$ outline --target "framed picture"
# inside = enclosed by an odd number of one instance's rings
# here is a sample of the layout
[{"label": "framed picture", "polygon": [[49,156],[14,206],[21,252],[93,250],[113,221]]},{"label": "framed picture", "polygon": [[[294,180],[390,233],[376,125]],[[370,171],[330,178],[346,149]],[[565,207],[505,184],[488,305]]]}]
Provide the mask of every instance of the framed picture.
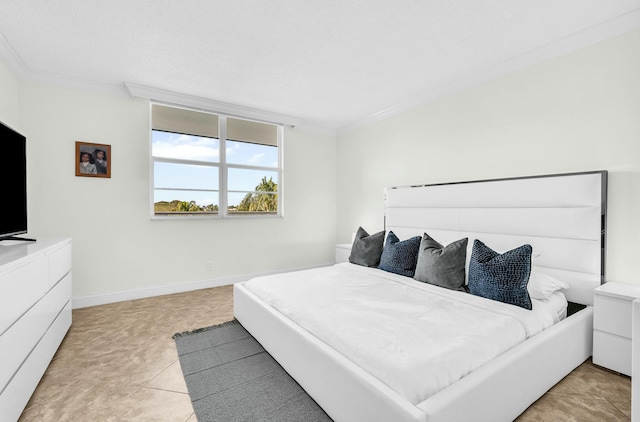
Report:
[{"label": "framed picture", "polygon": [[102,177],[111,178],[111,145],[99,144],[76,141],[76,152],[75,171],[76,176],[97,177]]}]

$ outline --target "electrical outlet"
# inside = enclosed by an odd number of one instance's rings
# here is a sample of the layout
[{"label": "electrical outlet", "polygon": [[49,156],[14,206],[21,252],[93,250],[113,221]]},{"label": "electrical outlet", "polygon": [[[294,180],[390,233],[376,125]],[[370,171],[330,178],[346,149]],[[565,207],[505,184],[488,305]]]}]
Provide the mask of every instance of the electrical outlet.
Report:
[{"label": "electrical outlet", "polygon": [[214,267],[213,261],[211,260],[207,260],[206,263],[206,270],[209,271],[213,271]]}]

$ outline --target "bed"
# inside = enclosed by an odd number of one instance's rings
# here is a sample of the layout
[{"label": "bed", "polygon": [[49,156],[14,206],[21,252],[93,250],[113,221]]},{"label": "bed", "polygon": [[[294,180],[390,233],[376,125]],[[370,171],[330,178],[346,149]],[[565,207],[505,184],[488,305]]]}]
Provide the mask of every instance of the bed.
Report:
[{"label": "bed", "polygon": [[[533,312],[544,308],[533,299],[532,310],[425,283],[379,269],[344,263],[329,267],[257,278],[234,286],[234,315],[243,325],[335,421],[512,421],[551,387],[592,355],[593,289],[604,281],[607,171],[389,188],[385,190],[385,234],[392,232],[401,240],[428,234],[445,246],[467,237],[465,270],[467,279],[477,240],[501,252],[531,244],[532,267],[562,282],[565,286],[540,317],[529,321]],[[443,353],[422,353],[420,335],[434,336],[461,331],[466,325],[472,332],[452,338],[435,337]],[[474,321],[486,322],[487,337],[465,338],[475,330]],[[427,308],[450,312],[435,317],[419,307]],[[398,339],[382,342],[395,329]],[[389,308],[391,316],[371,309]],[[447,321],[439,328],[433,318]],[[452,366],[459,372],[438,371]],[[449,364],[436,360],[451,356]],[[360,302],[369,302],[369,308],[361,307]],[[376,336],[376,329],[387,328]],[[445,382],[430,382],[437,377]],[[490,309],[483,309],[491,301]]]}]

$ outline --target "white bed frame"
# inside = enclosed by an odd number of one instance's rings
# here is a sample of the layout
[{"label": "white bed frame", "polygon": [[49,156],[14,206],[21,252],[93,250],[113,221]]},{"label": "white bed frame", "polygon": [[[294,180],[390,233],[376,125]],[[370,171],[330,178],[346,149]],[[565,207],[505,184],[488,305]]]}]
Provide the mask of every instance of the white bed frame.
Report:
[{"label": "white bed frame", "polygon": [[443,244],[469,236],[469,257],[474,239],[479,238],[491,248],[502,251],[527,243],[531,244],[536,255],[533,264],[571,285],[566,294],[568,300],[587,307],[512,349],[421,403],[414,405],[330,347],[264,303],[239,283],[234,286],[234,314],[243,325],[318,403],[334,421],[408,421],[438,422],[469,421],[512,421],[556,383],[592,355],[593,289],[604,281],[604,261],[607,171],[591,172],[446,184],[391,188],[386,190],[385,228],[403,239],[426,232]]}]

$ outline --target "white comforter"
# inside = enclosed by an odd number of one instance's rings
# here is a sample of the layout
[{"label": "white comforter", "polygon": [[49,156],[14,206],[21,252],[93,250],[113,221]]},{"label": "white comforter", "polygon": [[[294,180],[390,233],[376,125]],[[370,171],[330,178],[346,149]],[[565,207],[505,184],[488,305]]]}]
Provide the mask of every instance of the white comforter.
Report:
[{"label": "white comforter", "polygon": [[561,318],[566,307],[566,298],[559,292],[549,301],[533,301],[533,311],[419,282],[410,278],[343,262],[335,266],[255,278],[244,284],[249,290],[293,321],[335,349],[413,403],[417,404],[519,343],[545,329]]}]

